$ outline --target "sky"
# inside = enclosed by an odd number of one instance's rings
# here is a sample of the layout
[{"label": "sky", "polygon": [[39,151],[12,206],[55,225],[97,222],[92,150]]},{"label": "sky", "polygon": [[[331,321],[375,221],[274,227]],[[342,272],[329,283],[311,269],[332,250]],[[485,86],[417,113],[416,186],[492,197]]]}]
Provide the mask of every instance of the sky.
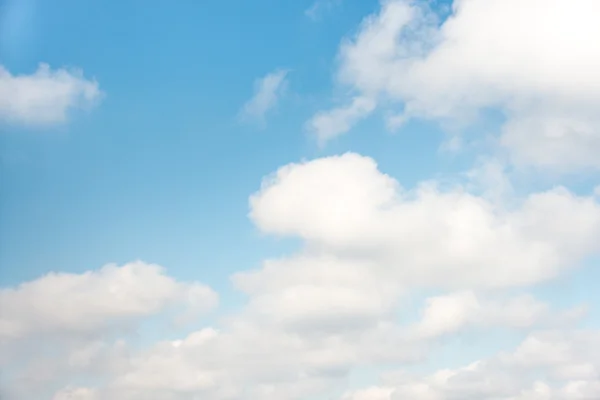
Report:
[{"label": "sky", "polygon": [[600,398],[600,164],[600,3],[595,0],[359,0],[150,1],[0,0],[0,398],[8,400],[406,400],[592,400]]}]

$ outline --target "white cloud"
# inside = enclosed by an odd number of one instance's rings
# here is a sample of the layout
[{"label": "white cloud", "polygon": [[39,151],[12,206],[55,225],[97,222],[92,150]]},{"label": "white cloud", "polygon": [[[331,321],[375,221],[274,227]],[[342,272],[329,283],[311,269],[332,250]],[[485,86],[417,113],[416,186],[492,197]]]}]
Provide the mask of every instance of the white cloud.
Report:
[{"label": "white cloud", "polygon": [[[468,122],[477,112],[492,108],[500,110],[507,118],[500,141],[511,153],[515,161],[545,166],[563,167],[600,166],[596,153],[600,152],[600,122],[596,111],[600,104],[600,49],[595,44],[600,35],[600,28],[593,16],[600,14],[600,3],[594,0],[560,0],[549,3],[542,0],[458,0],[454,2],[452,15],[441,24],[437,15],[427,7],[427,3],[404,0],[383,1],[380,12],[365,19],[356,36],[344,42],[340,49],[339,81],[353,88],[359,95],[403,104],[402,119],[417,117]],[[328,130],[338,134],[349,129],[353,121],[339,120],[337,127]]]},{"label": "white cloud", "polygon": [[35,126],[53,125],[66,122],[70,111],[77,109],[87,109],[95,105],[102,97],[98,82],[94,80],[89,80],[84,77],[81,71],[62,69],[52,70],[47,64],[41,64],[35,73],[28,75],[13,75],[0,64],[0,121],[11,123]]},{"label": "white cloud", "polygon": [[462,291],[434,297],[427,299],[426,306],[423,310],[421,320],[416,326],[416,330],[419,335],[426,337],[434,337],[456,333],[461,330],[473,327],[489,328],[500,327],[509,327],[522,329],[545,324],[562,326],[567,322],[575,320],[583,314],[584,308],[574,309],[559,313],[550,309],[548,305],[537,300],[529,295],[525,295],[505,299],[481,298],[471,291]]},{"label": "white cloud", "polygon": [[265,181],[260,191],[251,197],[251,217],[263,231],[279,235],[299,237],[306,241],[309,252],[329,252],[343,258],[351,257],[381,271],[387,278],[404,284],[431,287],[503,287],[532,284],[555,276],[562,270],[573,267],[582,259],[600,250],[597,238],[600,233],[600,206],[593,197],[579,197],[560,187],[542,193],[532,193],[510,206],[471,194],[462,186],[441,191],[434,182],[424,183],[411,190],[404,189],[392,178],[380,172],[372,159],[349,153],[342,156],[329,157],[283,167]]},{"label": "white cloud", "polygon": [[364,329],[375,325],[387,317],[393,309],[400,292],[397,284],[384,281],[364,263],[343,260],[333,256],[316,257],[299,255],[288,259],[267,261],[261,270],[234,274],[234,282],[237,287],[250,296],[248,311],[260,318],[267,318],[291,330],[333,332]]},{"label": "white cloud", "polygon": [[38,335],[52,333],[63,335],[71,333],[91,333],[139,318],[155,314],[170,306],[184,305],[199,311],[214,307],[217,302],[217,295],[207,286],[197,283],[181,283],[165,275],[161,266],[136,262],[122,266],[108,265],[96,271],[89,271],[82,274],[51,273],[30,282],[23,283],[15,288],[0,289],[0,300],[3,310],[0,320],[0,339],[15,339],[34,334]]},{"label": "white cloud", "polygon": [[287,80],[288,70],[278,69],[268,74],[263,78],[256,80],[253,97],[243,106],[240,112],[240,117],[244,120],[256,120],[260,122],[264,122],[266,114],[276,106],[287,88]]}]

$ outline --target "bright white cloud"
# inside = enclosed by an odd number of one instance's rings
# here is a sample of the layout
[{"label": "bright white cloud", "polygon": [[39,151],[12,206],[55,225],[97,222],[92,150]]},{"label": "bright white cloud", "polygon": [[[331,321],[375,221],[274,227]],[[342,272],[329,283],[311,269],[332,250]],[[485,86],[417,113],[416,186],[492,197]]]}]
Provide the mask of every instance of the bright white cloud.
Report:
[{"label": "bright white cloud", "polygon": [[181,283],[166,275],[160,266],[138,262],[122,266],[108,265],[96,271],[89,271],[82,274],[51,273],[33,281],[23,283],[15,288],[0,289],[0,304],[2,308],[0,319],[0,339],[14,339],[32,335],[54,333],[61,335],[72,333],[92,333],[140,318],[155,314],[170,306],[182,305],[200,311],[215,307],[218,295],[207,286],[197,283]]},{"label": "bright white cloud", "polygon": [[57,69],[53,71],[47,64],[41,64],[35,73],[28,75],[13,75],[0,64],[0,121],[31,126],[41,126],[52,125],[66,122],[70,111],[78,109],[88,109],[96,104],[101,99],[102,95],[97,81],[86,79],[80,70]]},{"label": "bright white cloud", "polygon": [[600,206],[593,196],[579,197],[560,187],[544,192],[530,194],[511,206],[469,193],[463,186],[441,191],[435,182],[424,183],[411,190],[405,189],[391,177],[380,172],[372,159],[350,153],[283,167],[263,183],[262,189],[251,198],[251,217],[263,231],[284,236],[297,236],[305,240],[310,251],[333,253],[343,258],[351,257],[369,263],[388,277],[406,285],[454,287],[502,287],[531,284],[554,277],[562,270],[573,267],[582,259],[600,250],[597,238],[600,233]]},{"label": "bright white cloud", "polygon": [[242,108],[240,112],[240,117],[244,120],[256,120],[260,122],[264,122],[265,117],[268,112],[275,108],[287,88],[287,80],[288,70],[279,69],[268,74],[264,77],[255,81],[254,88],[254,95]]},{"label": "bright white cloud", "polygon": [[[500,141],[511,153],[515,161],[546,166],[578,167],[585,166],[600,167],[599,158],[595,156],[600,150],[600,122],[596,111],[600,105],[600,48],[595,45],[600,35],[600,28],[593,16],[600,14],[600,3],[594,0],[562,0],[549,3],[542,0],[462,0],[453,2],[453,13],[441,25],[435,11],[427,8],[427,3],[404,0],[383,1],[380,12],[365,19],[356,36],[343,42],[340,51],[339,81],[352,87],[360,96],[401,103],[403,110],[400,120],[416,117],[468,122],[477,112],[491,108],[501,110],[507,119]],[[347,131],[357,119],[348,117],[336,119],[335,127],[313,125],[318,135],[326,137]],[[320,112],[317,117],[322,120],[326,114]],[[333,114],[339,116],[339,111],[334,109]]]}]

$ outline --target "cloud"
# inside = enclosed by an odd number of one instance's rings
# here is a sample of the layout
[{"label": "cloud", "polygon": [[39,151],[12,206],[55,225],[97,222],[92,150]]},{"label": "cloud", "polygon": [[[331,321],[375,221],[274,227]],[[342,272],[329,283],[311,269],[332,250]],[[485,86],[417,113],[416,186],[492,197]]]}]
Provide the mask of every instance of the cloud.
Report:
[{"label": "cloud", "polygon": [[428,298],[422,313],[422,318],[416,327],[417,334],[427,337],[436,337],[456,333],[462,330],[475,327],[483,328],[506,327],[521,329],[547,324],[561,326],[570,321],[574,321],[583,314],[584,308],[574,309],[559,313],[550,309],[548,305],[537,300],[530,295],[526,295],[510,298],[493,299],[477,296],[473,291],[463,291]]},{"label": "cloud", "polygon": [[400,292],[399,285],[385,281],[364,263],[331,256],[298,255],[290,258],[266,261],[262,269],[235,274],[232,279],[236,287],[250,296],[248,311],[260,318],[266,318],[273,321],[291,331],[310,331],[333,332],[359,330],[375,326],[379,322],[389,316],[395,305]]},{"label": "cloud", "polygon": [[375,109],[376,104],[372,99],[365,97],[357,97],[351,100],[349,105],[325,112],[321,112],[317,114],[308,122],[307,127],[310,131],[315,133],[320,144],[323,144],[329,140],[349,130],[351,126],[361,119],[370,114]]},{"label": "cloud", "polygon": [[312,20],[315,21],[321,18],[324,13],[331,10],[337,6],[341,5],[341,0],[317,0],[305,11],[305,15]]},{"label": "cloud", "polygon": [[254,95],[242,108],[240,112],[240,118],[243,120],[255,120],[262,123],[267,113],[276,107],[287,87],[287,80],[288,70],[279,69],[268,74],[264,77],[255,81]]},{"label": "cloud", "polygon": [[311,252],[323,252],[357,260],[408,286],[433,287],[504,287],[530,285],[553,277],[600,250],[596,239],[600,233],[600,206],[593,196],[579,197],[560,187],[538,193],[532,193],[519,200],[517,205],[509,205],[472,194],[460,186],[444,190],[435,182],[425,182],[412,189],[403,189],[399,182],[379,171],[374,160],[353,153],[329,157],[283,167],[264,181],[262,189],[251,197],[251,219],[265,232],[283,236],[301,237]]},{"label": "cloud", "polygon": [[[600,37],[600,28],[592,16],[600,13],[600,4],[593,0],[560,0],[549,3],[539,0],[462,0],[454,2],[451,15],[440,23],[440,16],[425,3],[403,0],[382,1],[380,11],[364,20],[355,36],[344,41],[339,52],[338,82],[349,86],[359,97],[366,97],[387,105],[397,103],[401,110],[399,119],[424,118],[469,124],[478,113],[491,109],[499,110],[506,119],[499,142],[509,151],[515,162],[558,168],[600,167],[600,163],[595,155],[600,149],[600,122],[596,110],[600,104],[600,52],[589,38]],[[336,128],[329,127],[327,131],[340,134],[348,130],[357,120],[339,119]]]},{"label": "cloud", "polygon": [[198,283],[181,283],[165,275],[161,266],[136,262],[119,267],[111,264],[107,265],[96,271],[90,271],[82,274],[50,273],[33,281],[23,283],[15,288],[0,289],[0,302],[3,306],[3,311],[0,317],[0,340],[17,339],[32,335],[53,334],[59,335],[92,333],[158,313],[171,305],[175,306],[179,304],[199,310],[205,310],[214,307],[218,301],[216,293],[206,286]]},{"label": "cloud", "polygon": [[[277,323],[257,319],[251,314],[244,313],[228,321],[221,330],[206,328],[191,333],[180,340],[161,341],[143,350],[116,354],[109,345],[97,348],[105,352],[113,351],[112,357],[120,358],[120,362],[113,361],[113,370],[104,386],[92,388],[75,388],[68,385],[56,395],[78,394],[119,400],[148,399],[183,399],[198,396],[209,399],[242,399],[251,396],[269,400],[283,398],[298,399],[326,393],[343,386],[344,380],[352,368],[366,365],[417,361],[423,346],[422,340],[404,335],[406,327],[382,324],[359,331],[342,329],[331,332],[282,330]],[[522,368],[526,362],[547,365],[547,360],[538,360],[531,350],[525,349],[502,359],[506,367]],[[87,361],[88,366],[102,364],[98,351],[93,358],[77,357]],[[578,360],[570,359],[564,364],[552,364],[557,368],[567,367]],[[83,370],[80,364],[75,364],[70,377]],[[376,390],[383,396],[391,390]],[[582,368],[568,367],[576,373]]]},{"label": "cloud", "polygon": [[0,64],[0,120],[12,124],[20,124],[30,126],[45,126],[58,124],[66,122],[70,111],[77,109],[88,109],[98,103],[102,97],[98,81],[85,79],[81,71],[62,69],[53,70],[46,64],[41,64],[32,75],[13,75]]}]

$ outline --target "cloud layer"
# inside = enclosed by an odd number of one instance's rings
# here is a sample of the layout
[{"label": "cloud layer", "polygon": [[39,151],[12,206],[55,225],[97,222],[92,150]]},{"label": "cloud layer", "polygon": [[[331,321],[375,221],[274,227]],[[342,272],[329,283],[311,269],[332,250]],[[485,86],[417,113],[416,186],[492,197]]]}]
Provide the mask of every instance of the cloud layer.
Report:
[{"label": "cloud layer", "polygon": [[[379,170],[373,159],[353,153],[286,165],[265,179],[259,191],[250,197],[251,217],[260,229],[271,234],[299,236],[305,244],[300,251],[280,259],[266,260],[260,268],[233,274],[231,283],[248,299],[242,308],[219,319],[214,325],[194,330],[178,339],[165,340],[140,347],[118,328],[184,307],[203,312],[216,304],[216,294],[203,284],[177,282],[157,266],[139,262],[120,266],[111,265],[81,274],[52,274],[1,292],[3,350],[6,360],[21,359],[21,367],[12,366],[7,398],[43,398],[43,393],[55,392],[55,399],[216,399],[304,399],[322,395],[343,399],[389,400],[409,396],[420,399],[489,398],[496,389],[500,399],[518,399],[537,389],[565,399],[573,393],[596,393],[592,373],[600,364],[595,354],[564,353],[554,337],[582,337],[572,346],[585,346],[591,333],[573,331],[586,308],[557,309],[518,289],[558,276],[599,251],[600,206],[594,196],[577,196],[563,188],[528,195],[510,204],[472,193],[462,186],[441,190],[435,182],[425,182],[410,190]],[[498,329],[532,333],[512,356],[503,355],[456,371],[442,371],[430,376],[407,377],[369,390],[342,395],[343,384],[354,370],[367,367],[406,366],[426,359],[445,338],[462,333],[483,333]],[[542,383],[524,379],[523,368],[534,376],[540,367],[549,374]],[[36,337],[46,337],[33,354],[19,344]],[[398,318],[412,307],[421,310],[412,318]],[[80,388],[76,383],[93,377],[95,385]],[[544,345],[560,353],[540,352]],[[437,293],[423,298],[423,290]]]}]

